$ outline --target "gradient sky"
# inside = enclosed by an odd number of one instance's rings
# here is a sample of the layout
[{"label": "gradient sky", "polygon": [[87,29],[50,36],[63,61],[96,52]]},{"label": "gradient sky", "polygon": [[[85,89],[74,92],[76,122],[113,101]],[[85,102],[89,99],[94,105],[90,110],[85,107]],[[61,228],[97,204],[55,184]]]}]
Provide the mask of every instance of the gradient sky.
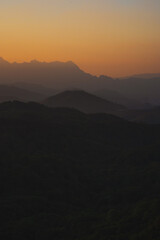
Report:
[{"label": "gradient sky", "polygon": [[66,0],[0,0],[0,56],[11,62],[15,61],[20,62],[35,59],[42,61],[66,61],[71,60],[81,67],[85,71],[98,75],[103,74],[114,76],[120,76],[129,75],[135,73],[156,72],[160,72],[160,0]]}]

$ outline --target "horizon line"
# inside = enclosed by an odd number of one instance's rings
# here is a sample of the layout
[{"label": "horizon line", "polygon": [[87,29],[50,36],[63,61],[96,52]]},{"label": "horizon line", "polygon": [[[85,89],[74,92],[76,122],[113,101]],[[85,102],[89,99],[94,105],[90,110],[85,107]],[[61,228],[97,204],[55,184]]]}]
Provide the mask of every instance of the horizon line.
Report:
[{"label": "horizon line", "polygon": [[46,63],[46,64],[55,63],[61,63],[63,64],[70,63],[74,65],[82,71],[93,76],[100,77],[104,76],[105,77],[109,77],[115,79],[121,79],[126,78],[135,77],[139,75],[141,76],[142,75],[153,75],[160,74],[160,72],[142,72],[132,73],[129,75],[125,75],[117,77],[113,77],[109,75],[105,74],[93,74],[85,71],[80,68],[78,64],[77,64],[73,61],[72,60],[62,61],[58,60],[46,61],[42,61],[35,58],[36,59],[32,59],[28,61],[11,61],[4,59],[6,58],[0,57],[0,65],[3,61],[4,62],[11,64],[20,64],[29,63],[27,64],[34,63],[43,63],[41,64]]}]

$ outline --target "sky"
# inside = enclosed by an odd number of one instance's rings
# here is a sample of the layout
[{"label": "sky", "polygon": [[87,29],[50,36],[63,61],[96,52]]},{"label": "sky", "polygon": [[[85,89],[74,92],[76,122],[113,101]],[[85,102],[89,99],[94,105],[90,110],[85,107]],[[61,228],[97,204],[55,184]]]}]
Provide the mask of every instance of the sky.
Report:
[{"label": "sky", "polygon": [[0,56],[11,62],[21,62],[36,59],[40,61],[72,61],[85,71],[97,75],[109,75],[115,77],[126,76],[131,74],[160,72],[160,0],[64,0],[0,0]]}]

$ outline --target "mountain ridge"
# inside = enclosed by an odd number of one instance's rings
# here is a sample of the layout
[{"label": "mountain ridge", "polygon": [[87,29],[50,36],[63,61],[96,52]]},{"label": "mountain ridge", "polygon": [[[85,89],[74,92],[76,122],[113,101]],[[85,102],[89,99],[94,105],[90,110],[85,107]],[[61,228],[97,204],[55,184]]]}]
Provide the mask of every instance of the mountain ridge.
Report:
[{"label": "mountain ridge", "polygon": [[32,84],[39,84],[43,85],[48,88],[52,88],[56,91],[62,91],[70,89],[81,89],[93,93],[102,89],[108,89],[106,90],[116,91],[123,95],[127,99],[134,99],[139,102],[142,102],[142,104],[148,103],[148,102],[154,105],[160,105],[160,77],[153,78],[153,74],[149,74],[150,78],[145,78],[134,76],[128,78],[122,79],[116,79],[106,76],[102,75],[98,77],[91,74],[87,73],[79,68],[76,64],[71,61],[65,62],[40,62],[36,60],[27,63],[10,63],[1,58],[0,69],[0,83],[7,84],[14,84],[17,82],[24,82]]},{"label": "mountain ridge", "polygon": [[51,107],[66,107],[75,108],[83,112],[88,113],[92,113],[105,112],[109,113],[123,109],[125,109],[125,107],[119,104],[114,103],[106,100],[95,95],[94,95],[82,90],[77,90],[73,91],[65,91],[55,95],[48,98],[43,101],[43,104],[48,106]]}]

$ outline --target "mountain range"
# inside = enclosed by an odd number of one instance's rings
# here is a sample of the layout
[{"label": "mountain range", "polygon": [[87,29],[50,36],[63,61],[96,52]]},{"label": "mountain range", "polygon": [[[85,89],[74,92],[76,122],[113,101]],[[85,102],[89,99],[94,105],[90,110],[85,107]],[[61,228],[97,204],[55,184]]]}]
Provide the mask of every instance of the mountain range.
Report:
[{"label": "mountain range", "polygon": [[[124,104],[124,98],[126,102],[125,106],[130,105],[130,101],[132,104],[131,105],[136,107],[138,102],[143,104],[148,103],[155,105],[160,105],[160,98],[159,94],[160,90],[160,74],[146,74],[136,75],[129,77],[125,78],[113,79],[112,77],[104,76],[103,75],[98,77],[85,72],[82,70],[75,64],[71,61],[67,62],[39,62],[35,60],[30,62],[18,63],[10,63],[1,58],[0,61],[0,84],[13,84],[18,86],[22,85],[27,87],[27,90],[34,90],[36,92],[42,93],[42,87],[44,90],[43,94],[48,92],[50,94],[48,96],[55,92],[67,90],[75,90],[79,89],[94,93],[98,91],[113,91],[113,100],[116,99],[115,95],[117,95],[118,102],[115,103]],[[112,101],[111,93],[109,101],[110,100]],[[34,85],[33,89],[31,89],[31,85]]]},{"label": "mountain range", "polygon": [[26,102],[33,101],[42,103],[47,106],[54,107],[65,107],[77,109],[85,113],[110,113],[128,120],[149,123],[160,123],[159,111],[160,99],[160,74],[143,74],[122,78],[116,79],[106,76],[94,76],[83,71],[75,64],[70,61],[65,63],[63,62],[53,62],[49,63],[43,62],[39,62],[35,60],[28,63],[10,63],[1,58],[0,59],[0,102],[19,100],[18,101]]}]

